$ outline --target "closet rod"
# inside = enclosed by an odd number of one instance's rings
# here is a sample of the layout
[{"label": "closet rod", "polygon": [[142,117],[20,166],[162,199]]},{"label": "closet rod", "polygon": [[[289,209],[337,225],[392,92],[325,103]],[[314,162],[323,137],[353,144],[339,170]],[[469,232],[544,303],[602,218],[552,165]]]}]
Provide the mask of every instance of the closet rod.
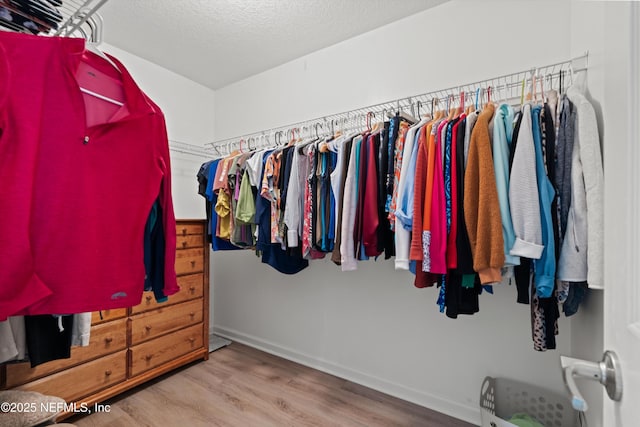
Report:
[{"label": "closet rod", "polygon": [[170,151],[185,154],[191,155],[208,159],[210,159],[211,155],[203,146],[199,146],[178,141],[174,140],[169,140],[169,147]]},{"label": "closet rod", "polygon": [[[558,88],[563,77],[567,82],[563,85],[566,89],[572,82],[572,73],[588,70],[588,51],[584,55],[564,61],[513,73],[411,96],[401,98],[360,108],[246,134],[205,144],[205,149],[210,156],[221,157],[237,149],[243,150],[276,146],[275,138],[276,134],[297,130],[300,135],[300,129],[307,129],[312,136],[320,125],[323,134],[327,134],[328,128],[341,123],[344,130],[353,130],[365,128],[367,120],[373,119],[380,121],[379,113],[414,110],[418,107],[423,112],[429,111],[433,101],[437,102],[440,108],[445,108],[449,102],[452,107],[459,104],[461,93],[465,92],[465,100],[473,99],[476,103],[477,89],[481,90],[481,99],[486,100],[485,94],[489,94],[492,100],[497,98],[511,101],[520,100],[524,94],[539,91],[539,78],[543,80],[542,86],[548,91],[550,80],[552,88]],[[536,89],[532,87],[536,75]],[[570,71],[567,75],[561,74]]]}]

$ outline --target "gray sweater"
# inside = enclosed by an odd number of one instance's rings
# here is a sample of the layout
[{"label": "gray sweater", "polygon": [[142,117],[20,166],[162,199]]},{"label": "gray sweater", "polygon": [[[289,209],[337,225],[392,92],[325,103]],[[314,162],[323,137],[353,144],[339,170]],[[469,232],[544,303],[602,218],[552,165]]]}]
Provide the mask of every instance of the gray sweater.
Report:
[{"label": "gray sweater", "polygon": [[515,149],[510,177],[509,192],[509,198],[513,227],[516,238],[514,244],[510,250],[510,255],[536,259],[540,258],[544,249],[542,237],[542,226],[538,193],[535,150],[532,129],[531,105],[526,103],[523,107],[523,115],[518,135],[518,142]]},{"label": "gray sweater", "polygon": [[571,205],[569,212],[566,232],[559,260],[557,278],[566,281],[587,281],[590,288],[603,289],[604,285],[603,267],[604,209],[604,179],[599,136],[595,112],[591,104],[586,98],[586,77],[583,73],[577,77],[577,81],[567,92],[568,99],[576,106],[576,122],[571,175]]}]

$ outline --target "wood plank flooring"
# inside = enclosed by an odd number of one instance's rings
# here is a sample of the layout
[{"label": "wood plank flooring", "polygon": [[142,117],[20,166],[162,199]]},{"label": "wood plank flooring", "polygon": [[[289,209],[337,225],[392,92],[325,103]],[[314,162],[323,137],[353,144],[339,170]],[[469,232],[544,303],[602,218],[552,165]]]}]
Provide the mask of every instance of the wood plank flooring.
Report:
[{"label": "wood plank flooring", "polygon": [[111,404],[111,413],[101,412],[82,417],[76,417],[68,421],[79,427],[206,426],[376,426],[387,427],[391,426],[466,427],[470,424],[333,376],[234,342],[229,346],[211,353],[209,361],[197,363],[164,376],[106,403]]}]

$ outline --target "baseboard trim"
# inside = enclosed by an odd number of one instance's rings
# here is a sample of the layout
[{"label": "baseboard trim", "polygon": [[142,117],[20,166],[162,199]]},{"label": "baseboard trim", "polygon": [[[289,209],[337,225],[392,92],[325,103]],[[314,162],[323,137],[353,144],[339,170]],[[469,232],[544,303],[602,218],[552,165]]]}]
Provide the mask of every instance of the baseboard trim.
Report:
[{"label": "baseboard trim", "polygon": [[258,349],[266,352],[356,383],[384,393],[459,419],[476,425],[480,425],[480,412],[479,407],[472,407],[443,399],[435,395],[401,385],[325,360],[298,351],[263,339],[228,328],[217,326],[213,326],[213,333],[220,336]]}]

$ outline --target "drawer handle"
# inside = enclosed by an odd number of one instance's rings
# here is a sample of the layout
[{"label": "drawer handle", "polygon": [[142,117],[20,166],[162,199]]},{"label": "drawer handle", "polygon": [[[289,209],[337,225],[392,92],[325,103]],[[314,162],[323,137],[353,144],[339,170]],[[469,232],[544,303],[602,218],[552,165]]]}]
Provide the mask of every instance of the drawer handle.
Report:
[{"label": "drawer handle", "polygon": [[188,229],[184,228],[182,230],[183,235],[186,235],[187,234],[187,230]]},{"label": "drawer handle", "polygon": [[189,289],[193,295],[194,292],[195,294],[196,287],[194,286],[190,286]]},{"label": "drawer handle", "polygon": [[146,326],[145,327],[146,331],[150,331],[152,328],[152,326],[148,325]]},{"label": "drawer handle", "polygon": [[146,301],[149,302],[152,300],[152,296],[151,295],[147,295],[146,297]]},{"label": "drawer handle", "polygon": [[196,261],[194,260],[191,261],[191,266],[194,267],[195,267],[196,263]]},{"label": "drawer handle", "polygon": [[105,376],[107,376],[107,377],[111,375],[112,373],[112,371],[110,370],[106,370],[105,372]]},{"label": "drawer handle", "polygon": [[113,338],[111,337],[106,337],[105,339],[105,343],[110,344],[113,340]]},{"label": "drawer handle", "polygon": [[146,355],[145,358],[146,361],[150,361],[151,360],[153,356],[151,355]]},{"label": "drawer handle", "polygon": [[185,248],[187,247],[187,241],[183,241],[182,243],[182,247]]},{"label": "drawer handle", "polygon": [[196,314],[195,312],[190,312],[189,315],[191,318],[194,318]]},{"label": "drawer handle", "polygon": [[192,337],[188,339],[191,344],[193,344],[196,340],[196,339]]}]

